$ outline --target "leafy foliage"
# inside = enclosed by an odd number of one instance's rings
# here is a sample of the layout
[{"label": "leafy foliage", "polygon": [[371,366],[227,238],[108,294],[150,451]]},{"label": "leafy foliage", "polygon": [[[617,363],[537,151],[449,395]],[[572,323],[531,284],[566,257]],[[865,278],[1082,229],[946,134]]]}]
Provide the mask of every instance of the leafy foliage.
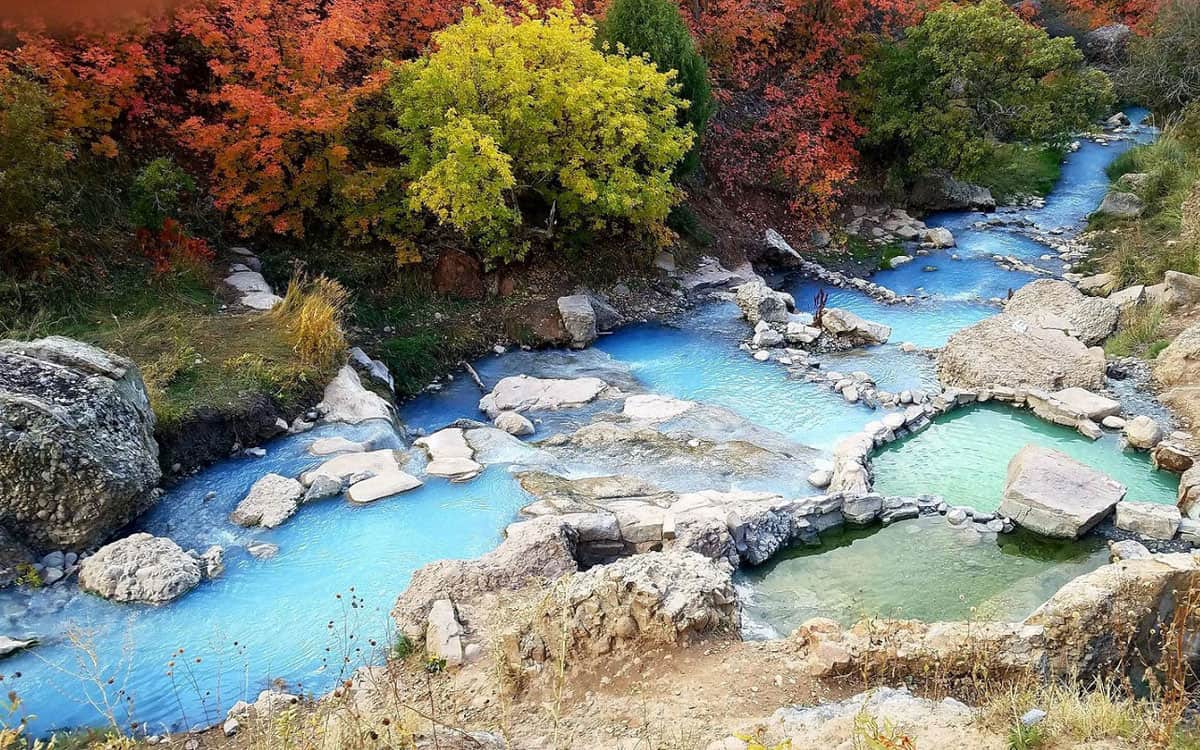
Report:
[{"label": "leafy foliage", "polygon": [[694,30],[701,38],[701,49],[717,74],[721,107],[716,117],[708,160],[713,172],[735,199],[741,197],[744,211],[753,217],[756,203],[752,196],[765,188],[783,192],[800,220],[820,220],[834,209],[837,196],[850,184],[858,164],[856,141],[863,132],[843,84],[858,73],[864,60],[864,50],[879,34],[890,34],[905,25],[916,13],[914,0],[716,0],[690,3]]},{"label": "leafy foliage", "polygon": [[1135,39],[1131,46],[1129,63],[1120,71],[1118,81],[1124,95],[1160,111],[1174,111],[1182,108],[1192,101],[1200,100],[1200,5],[1193,0],[1168,0],[1147,38]]},{"label": "leafy foliage", "polygon": [[68,162],[73,156],[71,142],[54,138],[54,111],[48,95],[39,84],[23,76],[11,74],[0,79],[0,272],[18,278],[42,277],[50,273],[61,261],[59,227],[66,220],[67,208],[63,202],[63,179]]},{"label": "leafy foliage", "polygon": [[999,0],[986,0],[976,5],[948,5],[928,15],[922,23],[910,29],[902,42],[884,45],[860,77],[869,114],[869,132],[864,142],[880,156],[896,161],[902,172],[910,175],[935,168],[947,168],[962,176],[980,167],[993,155],[997,143],[1047,140],[1083,127],[1112,102],[1111,84],[1103,73],[1083,66],[1083,57],[1069,38],[1050,39],[1044,31],[1025,22]]},{"label": "leafy foliage", "polygon": [[699,53],[678,6],[673,0],[614,0],[606,12],[600,28],[600,36],[614,51],[622,47],[632,55],[646,55],[662,72],[675,71],[679,85],[679,94],[687,103],[686,113],[681,112],[681,120],[690,124],[697,137],[697,143],[679,170],[685,173],[695,170],[699,161],[699,140],[704,134],[709,120],[716,108],[708,75],[708,65]]},{"label": "leafy foliage", "polygon": [[627,223],[652,232],[660,230],[679,193],[671,182],[672,171],[691,145],[693,134],[676,122],[680,104],[673,92],[672,75],[661,73],[643,59],[603,53],[594,46],[595,27],[589,20],[577,18],[569,4],[541,15],[525,11],[514,22],[498,7],[482,1],[477,9],[467,8],[463,21],[435,35],[436,51],[422,59],[394,67],[388,91],[396,117],[387,139],[402,153],[411,205],[478,241],[489,258],[507,261],[524,255],[533,227],[552,237],[560,224],[566,231],[612,227]]},{"label": "leafy foliage", "polygon": [[1064,4],[1066,9],[1085,22],[1089,29],[1116,23],[1124,24],[1134,29],[1145,29],[1154,20],[1163,0],[1065,0]]},{"label": "leafy foliage", "polygon": [[168,157],[159,157],[146,165],[136,176],[131,186],[130,217],[134,227],[162,231],[165,220],[180,215],[184,196],[196,190],[195,181]]}]

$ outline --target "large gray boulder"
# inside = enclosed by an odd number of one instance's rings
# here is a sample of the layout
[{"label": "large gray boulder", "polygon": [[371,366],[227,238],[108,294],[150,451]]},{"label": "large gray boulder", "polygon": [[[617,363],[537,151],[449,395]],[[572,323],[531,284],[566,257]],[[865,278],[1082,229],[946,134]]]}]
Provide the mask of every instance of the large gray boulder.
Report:
[{"label": "large gray boulder", "polygon": [[1086,56],[1091,61],[1103,64],[1111,64],[1118,63],[1125,59],[1128,43],[1132,35],[1131,29],[1126,24],[1108,24],[1088,32],[1084,37],[1082,46]]},{"label": "large gray boulder", "polygon": [[1140,217],[1145,207],[1143,201],[1134,193],[1113,190],[1108,193],[1097,210],[1097,214],[1118,219],[1135,219]]},{"label": "large gray boulder", "polygon": [[931,211],[946,210],[970,210],[993,211],[996,207],[995,199],[987,188],[963,182],[955,178],[946,172],[942,171],[924,175],[917,179],[913,185],[909,195],[909,205],[914,208]]},{"label": "large gray boulder", "polygon": [[1163,304],[1169,308],[1173,308],[1193,305],[1200,301],[1200,277],[1176,271],[1169,270],[1164,275],[1164,282],[1166,289],[1163,298]]},{"label": "large gray boulder", "polygon": [[571,347],[584,348],[597,339],[597,317],[592,305],[591,299],[585,294],[577,294],[558,298],[557,305],[565,328],[570,338]]},{"label": "large gray boulder", "polygon": [[1031,444],[1022,448],[1009,463],[1004,493],[999,512],[1019,525],[1042,535],[1061,538],[1076,538],[1093,527],[1109,514],[1125,495],[1125,487],[1104,475],[1058,451]]},{"label": "large gray boulder", "polygon": [[1084,344],[1090,346],[1098,344],[1114,332],[1117,326],[1120,312],[1117,305],[1104,298],[1086,296],[1068,282],[1041,278],[1020,288],[1006,304],[1006,312],[1024,317],[1044,328],[1061,330],[1080,339]]},{"label": "large gray boulder", "polygon": [[820,325],[824,330],[839,339],[855,345],[876,345],[886,343],[891,334],[891,328],[885,325],[869,321],[848,310],[837,308],[828,308],[822,312]]},{"label": "large gray boulder", "polygon": [[158,604],[169,601],[185,593],[200,583],[202,576],[200,561],[185,552],[171,539],[153,536],[147,533],[137,533],[100,548],[97,552],[82,562],[78,577],[81,588],[104,598],[120,602],[140,602]]},{"label": "large gray boulder", "polygon": [[794,302],[790,296],[769,287],[760,277],[737,287],[734,299],[749,323],[756,325],[761,322],[787,324],[789,307],[794,307]]},{"label": "large gray boulder", "polygon": [[246,496],[231,513],[230,520],[234,523],[244,527],[260,526],[266,528],[273,528],[280,525],[295,513],[305,493],[305,487],[298,481],[270,472],[255,482]]},{"label": "large gray boulder", "polygon": [[130,360],[65,337],[51,337],[28,342],[0,340],[0,523],[21,541],[39,549],[79,548],[97,544],[155,503],[161,473],[154,434],[155,420],[139,370]]},{"label": "large gray boulder", "polygon": [[1007,312],[984,320],[953,334],[938,355],[938,375],[943,384],[960,388],[974,389],[992,386],[1039,388],[1054,391],[1071,387],[1098,390],[1104,385],[1106,362],[1103,350],[1097,347],[1089,348],[1078,339],[1057,328],[1044,328],[1029,319]]}]

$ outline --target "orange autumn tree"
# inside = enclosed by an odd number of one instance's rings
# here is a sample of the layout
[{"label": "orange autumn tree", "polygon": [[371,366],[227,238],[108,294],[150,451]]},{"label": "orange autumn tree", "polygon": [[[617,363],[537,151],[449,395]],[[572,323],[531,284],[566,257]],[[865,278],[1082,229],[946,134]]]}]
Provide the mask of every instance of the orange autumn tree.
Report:
[{"label": "orange autumn tree", "polygon": [[717,78],[720,107],[713,129],[712,147],[708,160],[711,171],[750,215],[756,213],[756,194],[766,186],[785,194],[798,220],[819,222],[835,208],[836,200],[854,176],[859,157],[854,144],[862,132],[844,84],[859,71],[872,37],[895,32],[918,14],[912,0],[682,0]]},{"label": "orange autumn tree", "polygon": [[1078,20],[1089,28],[1094,28],[1117,23],[1123,24],[1140,33],[1147,32],[1158,14],[1161,6],[1161,0],[1065,0],[1065,6]]}]

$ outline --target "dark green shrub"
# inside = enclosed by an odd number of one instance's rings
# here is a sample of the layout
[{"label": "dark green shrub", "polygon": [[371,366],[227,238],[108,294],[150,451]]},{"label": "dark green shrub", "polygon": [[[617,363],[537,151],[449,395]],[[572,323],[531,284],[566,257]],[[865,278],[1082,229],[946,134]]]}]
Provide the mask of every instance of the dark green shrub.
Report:
[{"label": "dark green shrub", "polygon": [[1085,127],[1114,101],[1108,76],[1083,64],[1083,57],[1070,38],[1051,39],[1043,30],[1030,25],[999,0],[985,0],[977,4],[947,5],[928,15],[899,42],[882,45],[859,77],[868,130],[863,145],[882,161],[897,167],[907,176],[943,167],[962,177],[972,174],[995,158],[997,144],[1048,141]]},{"label": "dark green shrub", "polygon": [[687,111],[680,114],[680,120],[691,125],[697,136],[697,143],[679,167],[678,172],[683,175],[694,171],[699,162],[699,138],[704,134],[708,121],[716,109],[705,59],[697,50],[689,29],[680,15],[679,6],[671,0],[613,0],[600,26],[600,39],[615,49],[620,44],[631,54],[648,56],[662,72],[676,70],[681,97],[689,103]]},{"label": "dark green shrub", "polygon": [[138,172],[133,181],[130,192],[130,218],[134,227],[156,231],[162,230],[165,219],[180,217],[185,196],[195,191],[196,185],[192,178],[168,157],[159,157],[150,162]]}]

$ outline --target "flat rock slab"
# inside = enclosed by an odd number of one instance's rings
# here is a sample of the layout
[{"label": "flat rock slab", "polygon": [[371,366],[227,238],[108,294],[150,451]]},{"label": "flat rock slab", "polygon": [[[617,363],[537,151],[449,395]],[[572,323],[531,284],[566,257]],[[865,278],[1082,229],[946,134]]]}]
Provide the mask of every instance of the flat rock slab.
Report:
[{"label": "flat rock slab", "polygon": [[327,456],[342,453],[351,453],[364,452],[368,446],[364,443],[352,441],[340,436],[329,438],[323,438],[315,441],[307,448],[310,454],[316,456]]},{"label": "flat rock slab", "polygon": [[1168,540],[1173,539],[1180,526],[1182,518],[1180,510],[1176,505],[1123,501],[1117,504],[1115,524],[1116,528],[1138,534],[1142,538],[1158,540]]},{"label": "flat rock slab", "polygon": [[587,377],[571,379],[545,379],[522,375],[507,377],[498,382],[491,393],[480,400],[479,408],[493,419],[503,411],[515,411],[519,412],[557,409],[584,405],[596,399],[608,387],[604,381],[594,377]]},{"label": "flat rock slab", "polygon": [[1101,421],[1106,417],[1115,416],[1121,412],[1121,403],[1076,386],[1055,392],[1054,396],[1071,409],[1094,421]]},{"label": "flat rock slab", "polygon": [[695,406],[694,402],[663,396],[651,394],[640,394],[630,396],[626,399],[622,413],[631,419],[650,422],[660,422],[669,420],[679,416]]},{"label": "flat rock slab", "polygon": [[422,485],[421,481],[405,472],[398,470],[393,470],[356,483],[350,487],[346,494],[349,501],[358,504],[370,503],[380,499],[412,490]]},{"label": "flat rock slab", "polygon": [[1059,538],[1076,538],[1093,527],[1109,514],[1126,493],[1124,486],[1090,467],[1076,461],[1063,453],[1031,444],[1024,447],[1010,460],[1003,498],[998,512],[1023,527],[1042,535]]},{"label": "flat rock slab", "polygon": [[431,460],[461,458],[472,459],[475,453],[465,439],[464,430],[459,428],[447,428],[415,441],[414,445],[425,450]]},{"label": "flat rock slab", "polygon": [[272,293],[272,289],[269,283],[265,279],[262,274],[254,271],[239,271],[225,278],[225,283],[243,293],[252,293],[256,292],[265,293]]},{"label": "flat rock slab", "polygon": [[469,458],[459,457],[437,458],[426,465],[426,474],[448,478],[454,481],[466,481],[473,478],[479,474],[483,468],[480,464]]},{"label": "flat rock slab", "polygon": [[326,461],[316,468],[301,474],[300,481],[306,486],[312,485],[316,477],[323,475],[343,482],[358,475],[379,475],[400,470],[401,464],[396,451],[386,449],[374,451],[339,455]]}]

